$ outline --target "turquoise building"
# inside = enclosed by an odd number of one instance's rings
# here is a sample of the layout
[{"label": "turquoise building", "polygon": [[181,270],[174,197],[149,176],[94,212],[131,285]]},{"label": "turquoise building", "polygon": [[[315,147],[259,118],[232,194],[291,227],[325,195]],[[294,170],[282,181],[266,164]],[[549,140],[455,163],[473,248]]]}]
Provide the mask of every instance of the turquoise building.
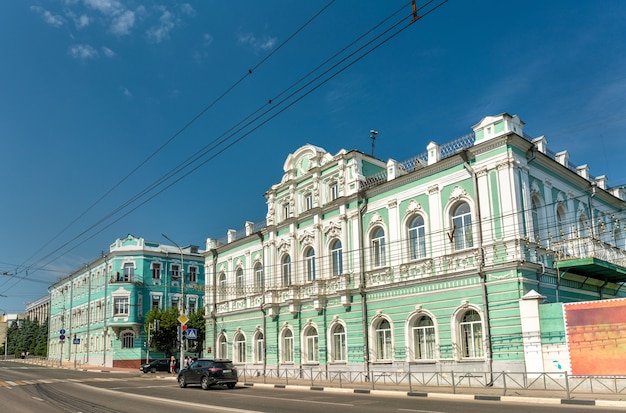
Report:
[{"label": "turquoise building", "polygon": [[203,251],[194,246],[178,247],[165,245],[129,235],[125,238],[116,240],[109,248],[109,252],[49,287],[50,299],[49,358],[72,363],[122,367],[138,367],[145,361],[147,353],[147,336],[144,323],[144,315],[152,308],[181,308],[184,299],[184,308],[188,314],[203,306],[205,280]]},{"label": "turquoise building", "polygon": [[[230,358],[238,365],[262,374],[268,369],[296,374],[303,369],[319,372],[350,371],[372,374],[385,371],[525,372],[531,369],[551,369],[542,359],[541,348],[555,337],[540,336],[526,320],[526,311],[537,316],[555,313],[538,308],[545,304],[583,302],[625,297],[622,284],[626,279],[626,194],[622,187],[609,188],[606,176],[592,177],[588,167],[570,164],[567,151],[551,153],[545,137],[531,138],[523,133],[524,124],[519,117],[505,113],[480,120],[467,135],[442,145],[431,141],[423,152],[403,162],[380,160],[361,152],[342,150],[333,155],[314,145],[305,145],[286,157],[282,179],[266,191],[267,215],[262,223],[247,222],[243,231],[228,230],[226,239],[208,238],[205,252],[207,323],[206,333],[207,353]],[[559,352],[567,352],[564,326],[558,340]]]}]

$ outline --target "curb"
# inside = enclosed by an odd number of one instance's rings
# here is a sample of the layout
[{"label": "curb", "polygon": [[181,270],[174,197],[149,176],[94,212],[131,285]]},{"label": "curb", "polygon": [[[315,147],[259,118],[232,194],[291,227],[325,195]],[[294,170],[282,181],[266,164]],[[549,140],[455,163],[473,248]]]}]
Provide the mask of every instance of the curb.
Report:
[{"label": "curb", "polygon": [[404,397],[419,397],[437,399],[470,400],[516,403],[532,403],[552,405],[592,406],[605,407],[613,407],[626,408],[626,401],[575,399],[547,398],[543,397],[503,396],[438,393],[406,392],[387,390],[354,389],[338,388],[327,388],[319,386],[309,386],[277,384],[247,383],[243,382],[243,386],[248,387],[256,387],[282,389],[289,390],[303,390],[359,394],[383,396]]}]

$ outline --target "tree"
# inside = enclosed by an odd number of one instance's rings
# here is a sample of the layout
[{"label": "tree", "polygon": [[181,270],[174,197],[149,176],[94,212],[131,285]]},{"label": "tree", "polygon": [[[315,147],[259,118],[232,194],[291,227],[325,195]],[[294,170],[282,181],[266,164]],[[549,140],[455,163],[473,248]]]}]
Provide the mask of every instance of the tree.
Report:
[{"label": "tree", "polygon": [[49,326],[47,317],[45,321],[40,327],[39,325],[38,333],[35,339],[35,343],[33,351],[33,355],[40,356],[46,357],[48,353],[48,348]]},{"label": "tree", "polygon": [[[179,313],[177,309],[173,308],[162,310],[157,308],[153,308],[145,315],[145,325],[146,331],[150,328],[151,332],[151,342],[150,346],[151,350],[165,353],[166,356],[175,355],[178,348],[178,319]],[[159,320],[159,328],[156,332],[150,326],[155,320]]]},{"label": "tree", "polygon": [[188,340],[188,347],[189,351],[195,352],[198,356],[198,357],[202,357],[203,350],[204,346],[204,340],[205,336],[206,324],[203,307],[199,309],[189,315],[189,321],[187,322],[187,326],[197,330],[197,340]]}]

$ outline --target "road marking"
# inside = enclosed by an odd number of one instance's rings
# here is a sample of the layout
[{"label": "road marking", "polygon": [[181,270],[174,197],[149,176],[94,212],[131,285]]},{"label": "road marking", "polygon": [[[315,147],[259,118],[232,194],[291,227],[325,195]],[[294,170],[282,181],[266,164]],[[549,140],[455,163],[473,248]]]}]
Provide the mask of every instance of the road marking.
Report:
[{"label": "road marking", "polygon": [[[289,400],[295,402],[305,403],[322,404],[342,406],[349,407],[354,407],[354,404],[348,403],[325,402],[321,401],[307,400]],[[280,400],[284,400],[284,398],[279,397],[261,396],[251,395],[237,394],[236,397],[241,397],[258,398],[265,399]]]},{"label": "road marking", "polygon": [[423,413],[446,413],[444,412],[435,411],[429,410],[423,410],[405,409],[401,409],[403,408],[397,410],[402,411],[410,412]]},{"label": "road marking", "polygon": [[39,401],[44,402],[44,400],[38,397],[34,397],[34,395],[32,398]]}]

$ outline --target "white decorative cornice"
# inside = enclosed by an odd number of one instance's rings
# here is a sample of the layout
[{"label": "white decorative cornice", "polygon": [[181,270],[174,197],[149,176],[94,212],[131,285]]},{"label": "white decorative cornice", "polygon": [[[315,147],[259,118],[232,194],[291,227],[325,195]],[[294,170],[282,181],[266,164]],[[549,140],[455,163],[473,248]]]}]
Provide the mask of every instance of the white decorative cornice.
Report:
[{"label": "white decorative cornice", "polygon": [[428,187],[428,191],[429,195],[435,195],[439,193],[439,186],[436,184]]},{"label": "white decorative cornice", "polygon": [[332,238],[336,238],[341,236],[341,225],[335,222],[331,221],[323,230],[324,233],[327,237]]},{"label": "white decorative cornice", "polygon": [[283,239],[280,240],[277,245],[277,250],[280,252],[284,253],[288,253],[290,252],[290,248],[291,246],[289,241],[288,240],[283,238]]},{"label": "white decorative cornice", "polygon": [[397,199],[391,199],[393,200],[389,200],[387,205],[389,209],[393,209],[397,207],[398,203]]},{"label": "white decorative cornice", "polygon": [[375,212],[372,216],[369,223],[368,228],[371,228],[376,225],[381,224],[383,223],[383,219],[381,215],[379,213]]},{"label": "white decorative cornice", "polygon": [[300,235],[299,240],[303,245],[312,245],[314,242],[315,237],[312,233],[308,231],[305,231]]},{"label": "white decorative cornice", "polygon": [[455,186],[449,198],[449,201],[455,201],[468,196],[467,193],[464,189],[459,186]]},{"label": "white decorative cornice", "polygon": [[421,204],[414,200],[411,200],[407,208],[407,214],[410,214],[418,212],[423,211]]}]

